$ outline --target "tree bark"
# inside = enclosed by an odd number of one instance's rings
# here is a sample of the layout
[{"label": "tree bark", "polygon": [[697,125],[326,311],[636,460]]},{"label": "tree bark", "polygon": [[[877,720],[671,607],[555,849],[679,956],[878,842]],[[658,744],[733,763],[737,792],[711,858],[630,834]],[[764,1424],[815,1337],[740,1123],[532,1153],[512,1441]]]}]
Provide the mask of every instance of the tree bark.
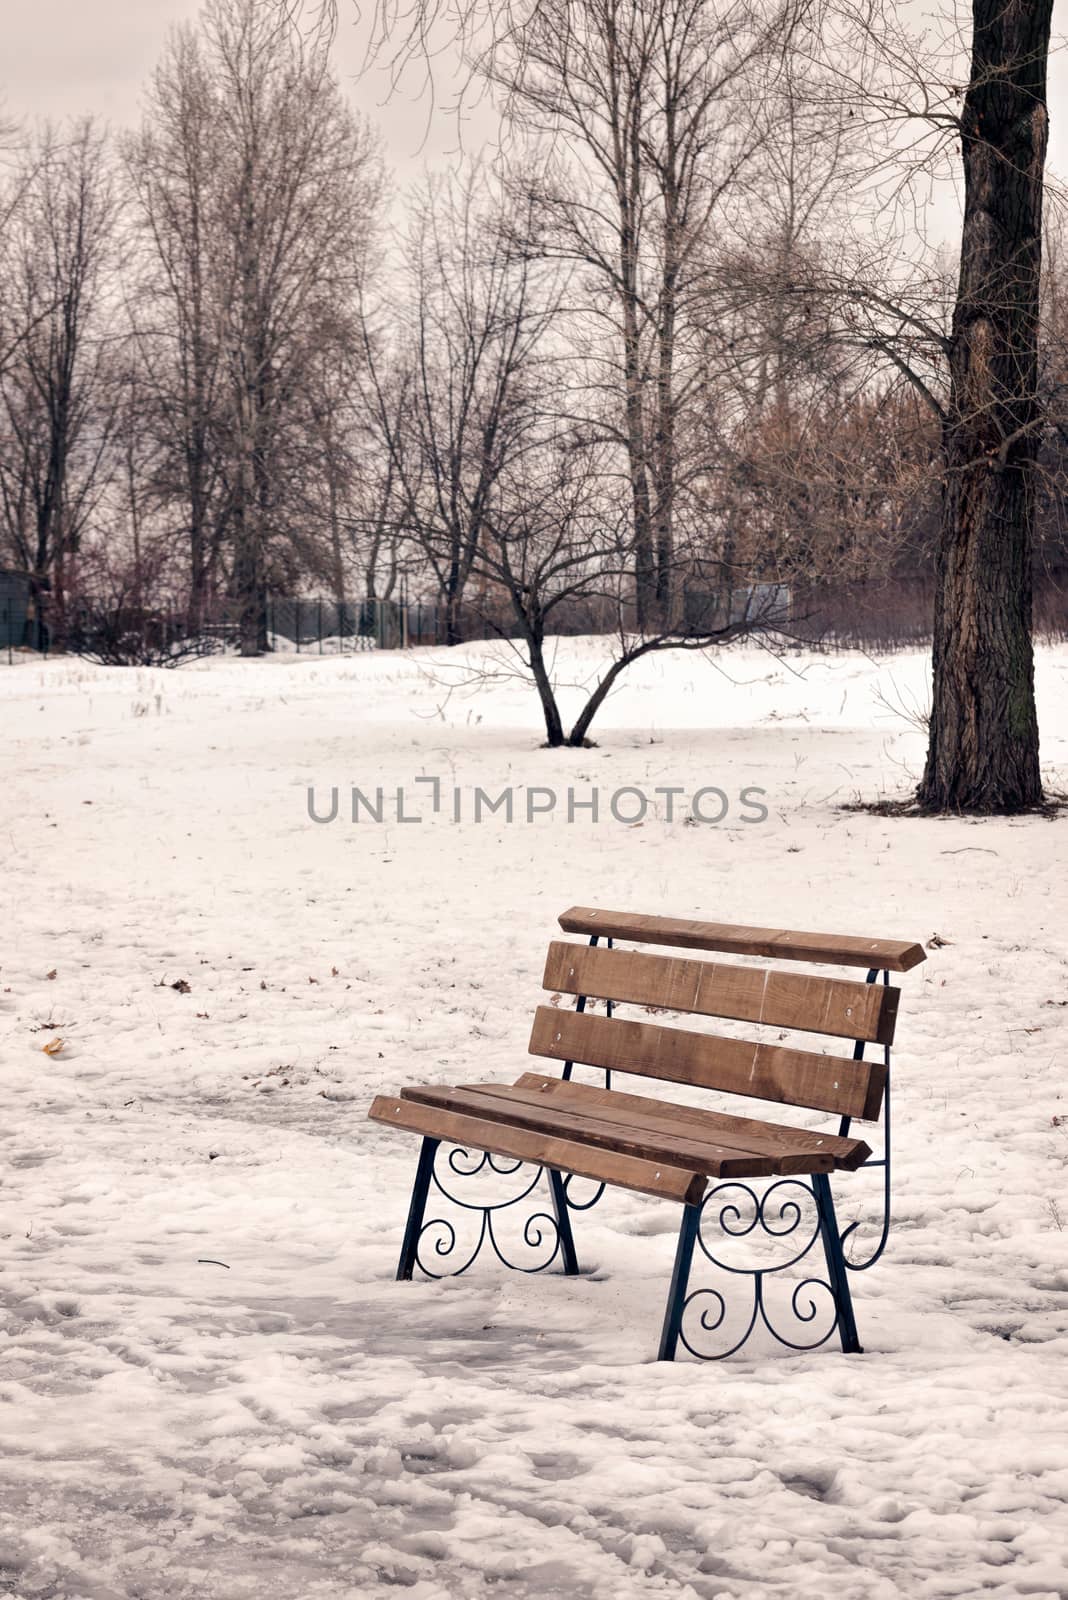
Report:
[{"label": "tree bark", "polygon": [[965,203],[960,275],[950,348],[951,391],[943,438],[946,469],[938,566],[934,643],[934,689],[928,758],[917,801],[925,811],[1012,814],[1042,803],[1031,628],[1035,469],[1042,422],[1038,391],[1038,327],[1044,166],[1047,140],[1046,77],[1053,0],[973,0],[974,37],[971,77],[961,118]]}]

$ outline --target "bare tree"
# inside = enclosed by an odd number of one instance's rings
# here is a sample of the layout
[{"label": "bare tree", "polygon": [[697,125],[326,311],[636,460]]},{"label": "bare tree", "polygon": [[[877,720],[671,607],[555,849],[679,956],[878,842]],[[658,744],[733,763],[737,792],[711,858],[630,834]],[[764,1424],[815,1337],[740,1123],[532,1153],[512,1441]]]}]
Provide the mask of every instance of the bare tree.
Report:
[{"label": "bare tree", "polygon": [[[14,286],[17,273],[17,234],[20,217],[36,172],[36,163],[21,138],[19,126],[16,122],[0,113],[0,257],[0,344],[0,373],[5,369],[34,324],[27,325],[20,318],[21,307],[16,303]],[[51,308],[46,305],[37,308],[35,321],[42,319]]]},{"label": "bare tree", "polygon": [[129,294],[135,333],[141,356],[144,424],[156,433],[161,447],[156,476],[161,505],[178,513],[188,561],[188,617],[195,628],[218,577],[220,554],[229,519],[229,503],[222,486],[219,431],[222,402],[222,309],[225,290],[218,257],[219,196],[215,138],[217,119],[212,77],[200,40],[190,28],[175,31],[149,86],[145,117],[140,131],[122,142],[124,162],[133,197],[138,246]]},{"label": "bare tree", "polygon": [[[414,376],[407,404],[391,414],[379,388],[379,426],[389,442],[397,476],[399,528],[419,547],[450,603],[451,642],[460,638],[459,596],[501,637],[506,663],[534,683],[541,704],[548,746],[584,745],[602,703],[627,667],[646,653],[685,645],[694,648],[782,626],[785,615],[782,591],[733,596],[698,619],[677,618],[660,628],[634,629],[635,522],[618,491],[617,441],[571,417],[567,389],[574,376],[559,319],[564,281],[514,244],[529,235],[508,206],[496,216],[485,182],[477,174],[472,181],[434,186],[431,205],[421,208],[412,241],[412,368]],[[552,634],[566,620],[609,635],[608,661],[585,688],[577,719],[566,729],[552,663]],[[468,663],[440,669],[447,681],[470,682],[472,668]],[[383,358],[368,341],[368,366],[374,376],[382,370]]]},{"label": "bare tree", "polygon": [[[1032,577],[1038,460],[1046,425],[1038,358],[1050,4],[973,2],[970,46],[951,34],[936,48],[911,36],[905,23],[886,9],[844,0],[834,8],[837,54],[823,56],[824,102],[854,121],[867,163],[867,189],[894,224],[888,229],[858,215],[852,247],[833,262],[796,261],[786,266],[778,297],[810,315],[836,347],[902,375],[928,407],[939,428],[942,492],[934,628],[934,686],[928,757],[916,804],[924,811],[1014,812],[1042,804],[1032,661]],[[915,266],[916,191],[950,169],[958,147],[963,167],[964,224],[958,274],[952,286],[934,251]]]},{"label": "bare tree", "polygon": [[1039,463],[1039,493],[1035,577],[1042,580],[1043,597],[1055,606],[1064,594],[1068,559],[1068,214],[1064,207],[1049,208],[1044,230],[1042,332],[1039,390],[1048,421]]},{"label": "bare tree", "polygon": [[369,374],[364,351],[364,330],[324,347],[314,362],[306,389],[305,448],[299,480],[300,516],[319,552],[309,548],[305,566],[321,573],[340,605],[347,605],[361,592],[369,601],[392,598],[413,562],[413,548],[402,529],[401,503],[402,485],[395,453],[412,392],[411,373],[385,355]]},{"label": "bare tree", "polygon": [[1043,187],[1047,139],[1046,74],[1053,0],[973,0],[972,66],[961,117],[964,211],[960,274],[950,344],[950,389],[944,429],[946,481],[939,555],[934,645],[934,687],[928,758],[917,799],[925,811],[1017,812],[1042,803],[1032,644],[1032,562],[1035,515],[1036,462],[1044,423],[1038,380]]},{"label": "bare tree", "polygon": [[[917,798],[920,809],[1010,813],[1042,804],[1032,650],[1032,559],[1036,510],[1036,474],[1044,423],[1038,367],[1042,219],[1047,135],[1046,77],[1053,0],[971,0],[970,64],[962,72],[956,41],[916,42],[904,17],[875,0],[835,0],[812,9],[806,46],[823,64],[832,88],[825,101],[853,123],[849,134],[869,153],[876,124],[882,141],[869,177],[882,179],[882,204],[907,203],[917,177],[928,179],[948,148],[959,145],[963,174],[964,216],[960,267],[950,328],[940,331],[938,308],[896,305],[897,296],[865,294],[862,279],[853,285],[852,304],[878,313],[869,343],[925,394],[942,425],[944,484],[934,648],[934,703],[928,759]],[[465,0],[457,7],[418,0],[411,8],[377,7],[378,38],[392,37],[398,56],[424,55],[433,26],[449,17],[465,43],[485,29],[492,36],[491,55],[518,53],[517,81],[530,78],[523,54],[555,18],[554,64],[605,12],[600,0],[575,0],[574,13],[559,0]],[[609,72],[595,78],[626,108],[634,78]],[[944,399],[922,369],[939,348],[949,368]],[[640,472],[635,483],[636,517],[645,516]],[[627,116],[617,124],[626,150]],[[616,25],[626,38],[629,11]],[[616,189],[625,201],[632,192],[624,182]],[[935,133],[923,149],[922,127]]]},{"label": "bare tree", "polygon": [[[518,639],[507,639],[536,686],[545,722],[548,746],[586,747],[596,716],[627,669],[644,656],[667,649],[703,650],[744,637],[764,635],[773,642],[788,622],[788,599],[779,586],[735,596],[693,619],[681,617],[669,628],[658,631],[627,628],[633,581],[633,528],[625,510],[612,506],[604,490],[611,479],[598,459],[599,449],[567,432],[540,440],[540,449],[521,455],[519,472],[506,474],[474,566],[508,599]],[[579,709],[566,733],[551,635],[561,616],[605,637],[607,658],[579,688]]]},{"label": "bare tree", "polygon": [[325,348],[338,339],[354,342],[352,313],[383,179],[376,141],[364,123],[348,108],[331,73],[324,40],[303,41],[263,0],[209,0],[200,31],[178,30],[156,76],[144,129],[125,151],[152,263],[140,296],[142,335],[166,351],[156,411],[169,442],[172,482],[185,508],[190,553],[192,608],[196,612],[217,565],[236,606],[242,652],[254,655],[266,647],[266,588],[308,566],[309,545],[300,532],[300,468],[307,455],[308,395]]},{"label": "bare tree", "polygon": [[[950,35],[937,50],[910,36],[905,24],[887,10],[845,1],[836,9],[849,43],[839,64],[825,62],[839,101],[876,141],[869,182],[884,204],[913,198],[959,152],[963,174],[964,222],[956,285],[948,285],[937,258],[916,270],[871,246],[821,283],[836,300],[836,340],[872,353],[905,377],[936,417],[940,432],[942,495],[934,626],[933,701],[927,762],[916,800],[920,810],[1014,813],[1042,804],[1032,656],[1032,581],[1038,457],[1046,424],[1038,364],[1043,190],[1046,146],[1046,80],[1051,4],[973,0],[970,44]],[[799,300],[816,303],[818,271],[794,278]]]},{"label": "bare tree", "polygon": [[707,0],[540,0],[482,56],[481,68],[503,93],[506,115],[542,143],[543,154],[533,154],[523,182],[534,203],[531,248],[577,266],[576,283],[601,334],[590,348],[600,402],[591,409],[600,426],[611,429],[625,457],[634,532],[636,606],[639,626],[660,630],[676,618],[676,525],[680,471],[679,433],[687,408],[701,404],[708,382],[697,311],[703,301],[710,229],[764,141],[766,126],[748,109],[793,23],[787,3],[767,9],[744,0],[714,6]]},{"label": "bare tree", "polygon": [[519,448],[514,422],[522,414],[521,397],[545,355],[544,340],[555,311],[555,298],[537,293],[535,266],[527,256],[512,251],[495,215],[487,179],[477,166],[459,179],[432,180],[415,208],[407,252],[411,324],[407,346],[384,357],[412,374],[403,411],[394,411],[391,393],[385,383],[383,353],[376,353],[368,325],[366,345],[380,434],[388,441],[403,525],[425,554],[446,609],[446,643],[460,642],[460,609],[483,536],[491,499],[512,447]]},{"label": "bare tree", "polygon": [[45,125],[26,153],[22,204],[17,208],[8,245],[7,314],[22,331],[0,376],[0,397],[4,426],[0,439],[0,525],[15,562],[31,579],[34,606],[48,611],[53,640],[62,643],[74,563],[102,488],[114,418],[111,352],[105,326],[106,280],[116,209],[102,132],[88,119],[63,131]]}]

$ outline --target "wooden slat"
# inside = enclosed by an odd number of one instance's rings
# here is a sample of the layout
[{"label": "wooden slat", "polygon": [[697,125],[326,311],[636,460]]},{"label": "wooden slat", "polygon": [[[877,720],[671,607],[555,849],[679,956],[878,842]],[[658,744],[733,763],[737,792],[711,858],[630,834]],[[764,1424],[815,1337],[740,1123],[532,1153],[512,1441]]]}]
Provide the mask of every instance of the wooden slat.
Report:
[{"label": "wooden slat", "polygon": [[887,1070],[881,1063],[859,1062],[784,1047],[718,1037],[674,1028],[541,1006],[536,1009],[529,1050],[533,1054],[758,1098],[765,1100],[873,1120],[878,1118]]},{"label": "wooden slat", "polygon": [[[574,1107],[549,1105],[537,1097],[514,1093],[509,1085],[480,1084],[452,1087],[426,1086],[404,1089],[402,1099],[474,1116],[484,1117],[560,1138],[595,1144],[605,1149],[651,1161],[682,1165],[714,1177],[770,1177],[779,1170],[776,1155],[721,1144],[692,1133],[672,1133],[637,1124],[618,1110],[595,1114]],[[815,1170],[832,1171],[834,1163],[826,1156]]]},{"label": "wooden slat", "polygon": [[397,1098],[377,1096],[368,1113],[372,1120],[458,1145],[547,1166],[566,1172],[685,1204],[699,1204],[708,1185],[705,1174],[675,1165],[658,1163],[580,1143],[481,1118],[459,1114]]},{"label": "wooden slat", "polygon": [[[523,1119],[530,1110],[550,1111],[557,1117],[564,1113],[576,1119],[577,1133],[598,1122],[612,1127],[629,1145],[648,1144],[640,1153],[690,1161],[696,1155],[717,1164],[701,1167],[715,1177],[775,1176],[834,1171],[835,1162],[829,1151],[817,1149],[812,1141],[802,1150],[786,1148],[767,1124],[762,1131],[747,1134],[729,1126],[730,1118],[721,1119],[728,1126],[722,1137],[688,1116],[688,1108],[661,1104],[661,1114],[649,1116],[640,1109],[652,1103],[638,1096],[593,1090],[591,1094],[603,1096],[597,1103],[580,1095],[553,1099],[521,1085],[465,1085],[484,1100],[496,1101],[509,1118]],[[752,1130],[763,1128],[756,1120],[749,1125]]]},{"label": "wooden slat", "polygon": [[560,926],[566,932],[718,952],[904,972],[923,962],[927,957],[921,945],[913,942],[745,926],[573,906],[558,918]]},{"label": "wooden slat", "polygon": [[[618,1105],[633,1123],[674,1128],[692,1134],[700,1130],[723,1144],[733,1143],[758,1151],[796,1153],[800,1158],[818,1154],[830,1156],[836,1169],[854,1171],[873,1154],[870,1147],[861,1139],[767,1122],[658,1099],[528,1071],[516,1080],[513,1090],[577,1108],[587,1106],[596,1114],[603,1114],[603,1108]],[[799,1166],[798,1171],[823,1170]],[[783,1166],[783,1173],[793,1169]]]},{"label": "wooden slat", "polygon": [[742,967],[685,958],[553,941],[550,945],[542,985],[549,990],[766,1024],[885,1044],[892,1041],[900,991],[893,987],[770,969]]}]

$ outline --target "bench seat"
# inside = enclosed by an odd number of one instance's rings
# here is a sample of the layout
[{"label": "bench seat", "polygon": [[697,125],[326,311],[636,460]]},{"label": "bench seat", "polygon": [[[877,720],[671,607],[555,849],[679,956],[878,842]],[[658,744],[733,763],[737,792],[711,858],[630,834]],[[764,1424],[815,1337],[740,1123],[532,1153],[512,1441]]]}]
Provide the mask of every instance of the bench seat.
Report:
[{"label": "bench seat", "polygon": [[[492,1083],[405,1088],[398,1098],[379,1096],[371,1110],[371,1119],[432,1137],[445,1138],[518,1159],[536,1159],[562,1170],[692,1204],[705,1185],[691,1180],[769,1177],[853,1170],[872,1154],[862,1140],[700,1109],[526,1072],[512,1086]],[[546,1139],[560,1146],[551,1157]]]}]

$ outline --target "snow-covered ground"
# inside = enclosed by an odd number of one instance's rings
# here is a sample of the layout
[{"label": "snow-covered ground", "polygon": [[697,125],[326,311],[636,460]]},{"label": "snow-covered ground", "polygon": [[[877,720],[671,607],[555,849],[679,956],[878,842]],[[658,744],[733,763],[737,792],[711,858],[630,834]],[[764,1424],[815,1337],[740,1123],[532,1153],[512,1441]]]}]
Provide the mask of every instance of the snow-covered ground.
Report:
[{"label": "snow-covered ground", "polygon": [[[419,653],[196,664],[173,674],[26,661],[0,668],[3,731],[0,1202],[0,1591],[28,1600],[446,1597],[821,1597],[1066,1596],[1068,1532],[1068,948],[1065,821],[892,821],[838,809],[843,801],[903,792],[918,773],[923,736],[886,706],[923,702],[924,661],[729,652],[713,664],[687,656],[642,662],[599,719],[596,750],[544,752],[530,691],[506,680],[450,698]],[[557,913],[573,903],[943,941],[904,979],[896,1068],[896,1228],[884,1263],[853,1282],[864,1357],[759,1351],[718,1364],[653,1361],[679,1213],[672,1206],[616,1191],[575,1223],[583,1277],[509,1275],[486,1262],[458,1281],[393,1283],[417,1141],[363,1120],[372,1093],[411,1082],[513,1077],[526,1069],[529,1020]],[[649,809],[640,826],[565,810],[569,785],[579,800],[629,787],[722,788],[731,807],[718,827]],[[1068,650],[1039,658],[1044,757],[1053,784],[1068,788]],[[515,789],[516,815],[470,820],[474,786]],[[875,1211],[872,1174],[840,1180],[842,1219]],[[351,785],[384,792],[384,822],[347,820]],[[766,790],[767,821],[744,822],[735,798],[746,786]],[[575,641],[561,652],[565,676],[589,672],[598,647]],[[527,786],[558,790],[558,809],[524,820]],[[338,820],[309,820],[308,785],[322,810],[340,787]],[[396,787],[420,823],[396,821]]]}]

